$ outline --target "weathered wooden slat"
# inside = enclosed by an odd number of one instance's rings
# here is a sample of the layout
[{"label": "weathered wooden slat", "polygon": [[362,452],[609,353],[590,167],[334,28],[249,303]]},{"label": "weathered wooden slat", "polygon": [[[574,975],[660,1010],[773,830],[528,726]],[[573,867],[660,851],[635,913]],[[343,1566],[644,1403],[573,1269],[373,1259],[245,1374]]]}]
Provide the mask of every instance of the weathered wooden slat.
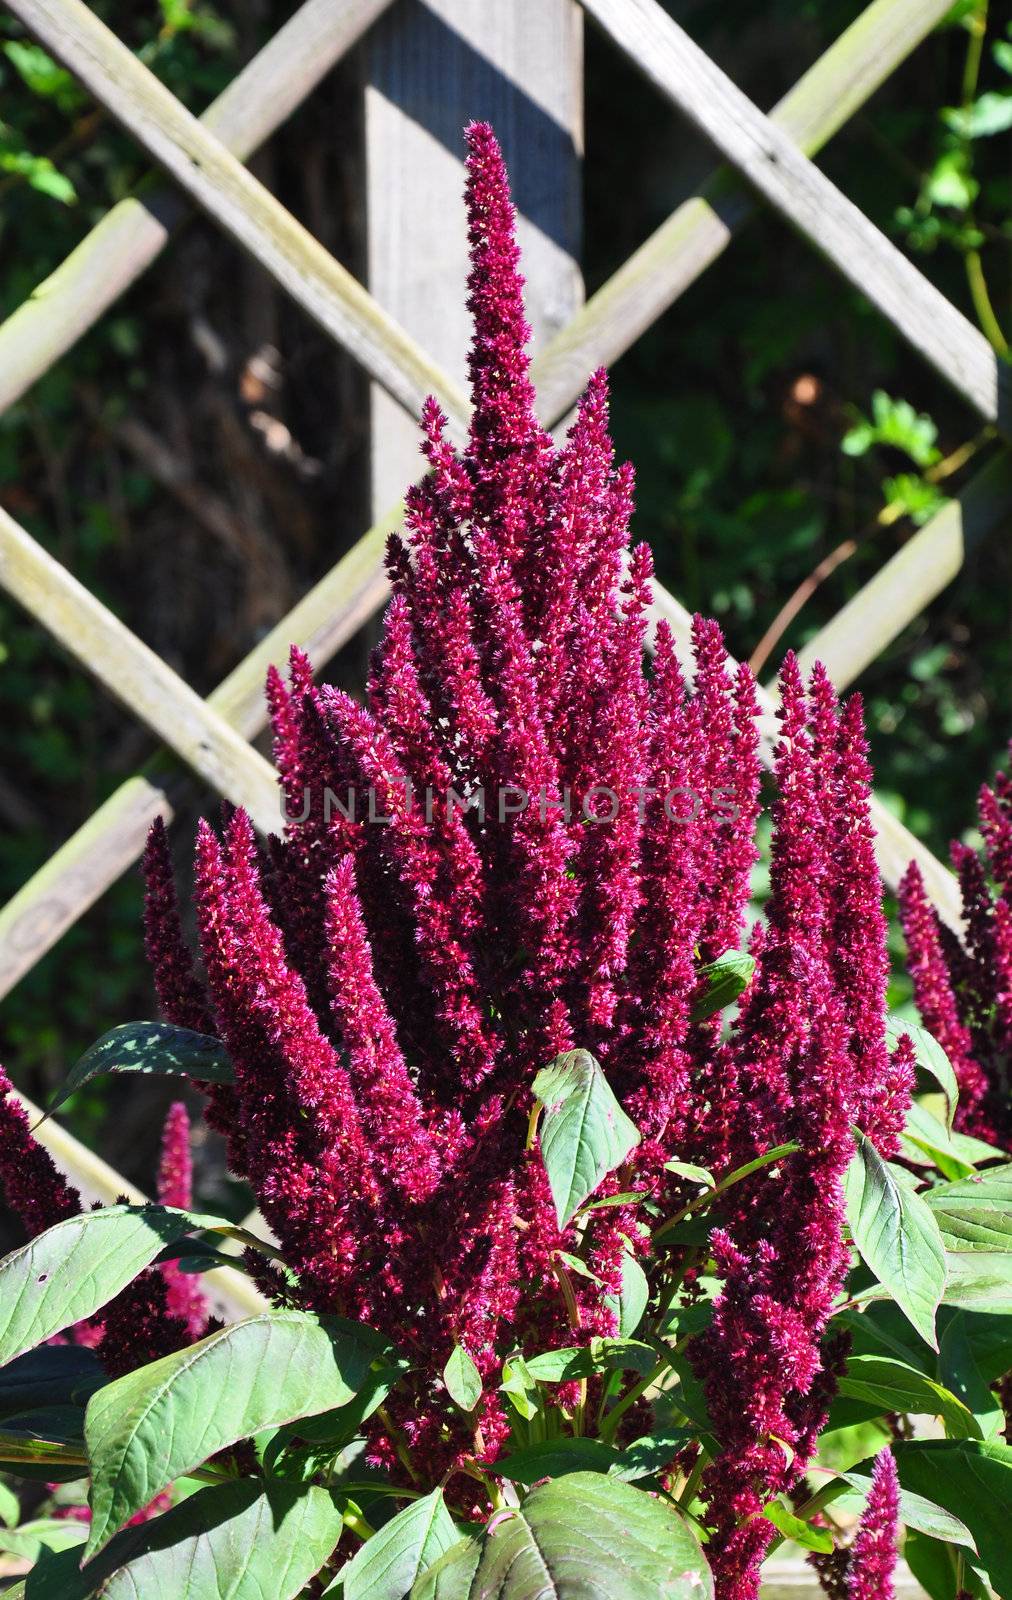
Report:
[{"label": "weathered wooden slat", "polygon": [[759,110],[665,12],[655,0],[581,0],[587,10],[651,82],[698,127],[751,184],[890,320],[893,326],[962,394],[982,417],[1007,431],[1012,429],[1012,378],[985,338],[800,150],[789,135]]},{"label": "weathered wooden slat", "polygon": [[[534,371],[542,417],[563,415],[572,401],[566,398],[593,368],[615,362],[720,255],[737,231],[756,210],[756,197],[728,166],[714,172],[698,194],[685,201],[604,283],[535,360]],[[875,0],[833,43],[770,113],[771,118],[809,157],[817,152],[929,33],[951,7],[948,0]]]},{"label": "weathered wooden slat", "polygon": [[[372,31],[363,52],[365,77],[366,284],[378,301],[462,387],[472,326],[466,306],[467,244],[461,199],[464,179],[462,124],[468,119],[490,121],[502,144],[517,210],[525,283],[524,303],[536,350],[543,347],[569,320],[584,298],[580,273],[582,117],[582,12],[575,0],[514,0],[489,6],[488,0],[430,0],[394,7]],[[419,473],[418,428],[389,395],[371,387],[372,514],[382,513]]]},{"label": "weathered wooden slat", "polygon": [[206,781],[235,804],[245,806],[260,828],[276,830],[279,812],[274,770],[227,721],[198,695],[0,507],[0,584],[113,694]]},{"label": "weathered wooden slat", "polygon": [[417,412],[427,394],[435,393],[458,431],[466,424],[466,398],[339,262],[259,182],[80,0],[8,0],[8,9],[57,57],[211,219],[259,262],[306,313],[359,360],[373,378],[412,412]]},{"label": "weathered wooden slat", "polygon": [[[35,1128],[35,1138],[49,1153],[60,1170],[81,1192],[85,1201],[111,1205],[124,1198],[129,1204],[142,1205],[150,1198],[129,1182],[52,1118],[41,1121],[42,1111],[25,1097],[15,1092],[13,1097],[23,1106]],[[246,1275],[233,1268],[221,1267],[200,1276],[217,1306],[232,1320],[256,1314],[267,1308],[267,1302]]]},{"label": "weathered wooden slat", "polygon": [[[185,199],[175,187],[148,187],[115,205],[53,273],[0,326],[0,414],[13,404],[67,351],[142,274],[161,252],[174,230],[190,212]],[[274,132],[385,9],[392,0],[307,0],[211,105],[199,119],[243,162]]]},{"label": "weathered wooden slat", "polygon": [[816,660],[822,660],[835,684],[842,689],[854,682],[863,670],[884,651],[958,573],[969,551],[1012,513],[1012,457],[1004,451],[966,486],[960,496],[946,504],[923,528],[919,530],[799,652],[799,663],[806,672]]}]

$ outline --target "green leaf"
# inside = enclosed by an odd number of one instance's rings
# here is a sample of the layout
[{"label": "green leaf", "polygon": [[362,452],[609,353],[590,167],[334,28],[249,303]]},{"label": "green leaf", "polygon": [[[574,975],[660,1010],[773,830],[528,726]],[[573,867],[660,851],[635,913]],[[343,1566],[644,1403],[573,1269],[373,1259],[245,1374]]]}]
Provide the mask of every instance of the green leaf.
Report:
[{"label": "green leaf", "polygon": [[35,1563],[43,1549],[57,1551],[75,1548],[83,1544],[87,1533],[86,1525],[72,1520],[48,1518],[38,1518],[23,1523],[18,1527],[0,1531],[0,1552]]},{"label": "green leaf", "polygon": [[471,1412],[477,1404],[483,1389],[481,1376],[472,1358],[462,1346],[456,1344],[444,1368],[443,1379],[451,1399],[465,1412]]},{"label": "green leaf", "polygon": [[945,1097],[947,1114],[946,1123],[951,1131],[959,1094],[958,1084],[954,1070],[943,1048],[925,1028],[918,1023],[890,1014],[886,1019],[885,1030],[888,1043],[894,1050],[902,1035],[906,1034],[912,1042],[917,1067],[929,1075],[938,1083]]},{"label": "green leaf", "polygon": [[978,1437],[979,1430],[973,1415],[966,1405],[945,1387],[904,1362],[887,1356],[866,1355],[849,1357],[846,1371],[839,1383],[839,1391],[842,1395],[880,1407],[883,1414],[898,1412],[941,1416],[951,1437]]},{"label": "green leaf", "polygon": [[806,1549],[827,1553],[834,1548],[834,1541],[828,1530],[816,1528],[794,1514],[777,1500],[764,1507],[763,1516],[775,1526],[784,1536]]},{"label": "green leaf", "polygon": [[73,1345],[46,1345],[27,1353],[0,1369],[0,1419],[45,1406],[59,1406],[74,1403],[83,1406],[92,1393],[108,1380],[93,1350]]},{"label": "green leaf", "polygon": [[186,1230],[180,1214],[161,1207],[115,1206],[64,1220],[0,1261],[0,1365],[6,1364],[74,1323],[89,1318],[116,1295],[155,1258],[163,1246]]},{"label": "green leaf", "polygon": [[106,1545],[115,1531],[173,1480],[189,1472],[218,1451],[249,1435],[347,1404],[366,1380],[372,1363],[386,1348],[380,1336],[364,1326],[336,1317],[316,1317],[288,1310],[261,1314],[218,1331],[194,1345],[121,1377],[98,1392],[87,1405],[85,1432],[92,1469],[92,1525],[86,1553],[89,1559]]},{"label": "green leaf", "polygon": [[87,1050],[71,1069],[52,1102],[49,1113],[54,1112],[74,1093],[94,1077],[108,1073],[132,1073],[177,1076],[219,1084],[234,1083],[232,1064],[221,1043],[215,1038],[160,1022],[133,1022],[120,1025],[108,1032]]},{"label": "green leaf", "polygon": [[731,950],[699,969],[699,979],[705,980],[706,988],[693,1004],[690,1015],[691,1023],[698,1023],[734,1002],[747,987],[755,971],[755,959],[747,953]]},{"label": "green leaf", "polygon": [[0,1520],[7,1529],[15,1527],[20,1519],[20,1503],[16,1494],[11,1490],[7,1484],[0,1482]]},{"label": "green leaf", "polygon": [[502,1369],[503,1379],[500,1388],[509,1398],[514,1408],[525,1421],[530,1421],[540,1413],[541,1401],[536,1382],[524,1358],[519,1355],[513,1355],[505,1361]]},{"label": "green leaf", "polygon": [[901,1484],[944,1508],[963,1522],[974,1537],[976,1549],[998,1595],[1012,1594],[1012,1541],[1009,1537],[1009,1508],[1012,1503],[1012,1448],[999,1442],[918,1440],[896,1444],[893,1449]]},{"label": "green leaf", "polygon": [[1012,1162],[973,1178],[942,1185],[929,1192],[925,1198],[934,1215],[945,1247],[955,1251],[985,1252],[998,1255],[1012,1255]]},{"label": "green leaf", "polygon": [[633,1204],[644,1198],[648,1191],[630,1191],[616,1194],[588,1202],[582,1209],[584,1213],[596,1210]]},{"label": "green leaf", "polygon": [[540,1486],[527,1496],[517,1512],[492,1519],[475,1564],[472,1550],[462,1551],[444,1569],[450,1579],[440,1589],[418,1585],[410,1600],[462,1600],[480,1595],[483,1600],[660,1600],[713,1600],[712,1579],[703,1552],[689,1525],[673,1506],[612,1477],[578,1471]]},{"label": "green leaf", "polygon": [[[475,1538],[464,1538],[453,1546],[420,1576],[410,1592],[410,1600],[471,1600],[473,1579],[481,1556],[481,1542]],[[324,1600],[333,1592],[328,1590]]]},{"label": "green leaf", "polygon": [[145,1552],[122,1565],[101,1587],[102,1600],[256,1600],[294,1600],[331,1554],[342,1534],[342,1514],[329,1493],[322,1488],[242,1480],[201,1490],[177,1508],[147,1526],[152,1529]]},{"label": "green leaf", "polygon": [[529,1485],[542,1479],[560,1477],[573,1472],[608,1473],[622,1465],[622,1454],[597,1438],[582,1437],[561,1437],[536,1443],[496,1461],[495,1472],[510,1480]]},{"label": "green leaf", "polygon": [[867,1265],[928,1344],[936,1351],[935,1315],[945,1287],[946,1269],[945,1254],[936,1219],[923,1198],[901,1184],[867,1137],[858,1131],[856,1135],[857,1151],[846,1172],[845,1191],[848,1221],[856,1248]]},{"label": "green leaf", "polygon": [[[956,1569],[952,1551],[943,1543],[917,1531],[908,1529],[904,1539],[903,1556],[913,1576],[931,1600],[957,1600]],[[992,1592],[986,1583],[981,1582],[977,1574],[982,1571],[976,1558],[964,1548],[960,1553],[962,1557],[962,1589],[969,1600],[992,1600]]]},{"label": "green leaf", "polygon": [[590,1376],[597,1372],[606,1371],[633,1370],[642,1373],[650,1371],[657,1363],[657,1357],[652,1347],[644,1342],[626,1338],[596,1338],[587,1347],[568,1347],[527,1358],[525,1365],[530,1376],[542,1383],[561,1383]]},{"label": "green leaf", "polygon": [[670,1465],[675,1456],[697,1438],[696,1430],[681,1428],[642,1436],[620,1452],[619,1461],[609,1470],[611,1475],[629,1482],[652,1476]]},{"label": "green leaf", "polygon": [[355,1554],[343,1571],[345,1600],[405,1600],[420,1574],[460,1542],[460,1535],[446,1507],[441,1488],[424,1497],[414,1501],[376,1532]]},{"label": "green leaf", "polygon": [[973,139],[992,136],[1012,128],[1012,94],[999,91],[991,91],[981,95],[967,108],[944,108],[941,115],[946,124],[962,138]]},{"label": "green leaf", "polygon": [[608,1173],[620,1166],[640,1140],[640,1133],[621,1108],[595,1058],[588,1051],[576,1050],[561,1054],[552,1065],[537,1073],[532,1093],[545,1107],[540,1133],[540,1147],[555,1205],[560,1228],[564,1228]]},{"label": "green leaf", "polygon": [[709,1170],[694,1164],[673,1160],[665,1163],[665,1170],[699,1184],[706,1188],[714,1188],[716,1180]]},{"label": "green leaf", "polygon": [[934,1164],[946,1179],[959,1179],[969,1176],[974,1170],[973,1163],[965,1160],[958,1152],[945,1126],[921,1103],[914,1100],[908,1110],[901,1141],[904,1157],[914,1164]]},{"label": "green leaf", "polygon": [[631,1338],[641,1323],[650,1298],[649,1282],[641,1265],[632,1252],[626,1252],[622,1265],[622,1287],[619,1296],[605,1296],[605,1304],[617,1313],[619,1336],[624,1339]]},{"label": "green leaf", "polygon": [[[976,1542],[969,1526],[941,1503],[927,1495],[903,1486],[901,1473],[899,1516],[903,1525],[945,1542],[963,1546],[976,1552]],[[853,1497],[846,1492],[832,1503],[840,1510],[859,1513],[864,1508],[871,1485],[871,1462],[864,1462],[860,1468],[838,1474],[854,1491]],[[907,1447],[892,1445],[894,1455],[899,1461],[899,1451]]]},{"label": "green leaf", "polygon": [[941,1379],[969,1410],[976,1420],[980,1436],[986,1439],[995,1438],[1004,1428],[1004,1413],[977,1363],[970,1332],[971,1324],[964,1311],[956,1311],[947,1321],[940,1339],[939,1368]]}]

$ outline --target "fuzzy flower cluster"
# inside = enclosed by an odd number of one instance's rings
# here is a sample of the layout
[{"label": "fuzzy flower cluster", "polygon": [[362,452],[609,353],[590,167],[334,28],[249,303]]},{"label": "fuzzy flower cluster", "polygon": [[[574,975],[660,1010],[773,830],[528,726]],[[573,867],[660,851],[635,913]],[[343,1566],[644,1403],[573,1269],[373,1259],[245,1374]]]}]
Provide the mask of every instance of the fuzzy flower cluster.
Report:
[{"label": "fuzzy flower cluster", "polygon": [[[363,702],[315,681],[303,654],[267,685],[289,826],[263,846],[242,811],[198,832],[195,893],[200,960],[186,948],[163,829],[148,843],[147,943],[165,1016],[223,1039],[234,1065],[235,1086],[209,1089],[208,1112],[278,1239],[295,1280],[258,1276],[269,1293],[365,1320],[389,1334],[413,1365],[371,1426],[371,1459],[398,1474],[405,1446],[418,1476],[435,1484],[465,1460],[493,1463],[509,1431],[499,1384],[504,1356],[613,1333],[629,1252],[647,1253],[650,1219],[636,1200],[592,1211],[560,1231],[539,1151],[526,1142],[534,1074],[567,1048],[592,1050],[643,1136],[626,1169],[608,1179],[602,1194],[646,1193],[665,1211],[694,1192],[664,1165],[674,1157],[722,1172],[785,1141],[798,1152],[730,1193],[714,1243],[725,1288],[695,1355],[722,1450],[703,1478],[721,1600],[753,1598],[772,1525],[758,1514],[770,1495],[792,1487],[811,1453],[841,1357],[822,1337],[843,1273],[841,1178],[855,1121],[890,1154],[909,1098],[910,1052],[888,1053],[884,1036],[885,932],[867,808],[868,766],[858,703],[840,709],[824,673],[803,684],[793,661],[784,669],[769,926],[752,937],[758,972],[728,1041],[717,1019],[693,1023],[703,965],[743,941],[761,786],[756,694],[751,674],[729,662],[716,624],[696,618],[688,664],[662,622],[645,663],[652,578],[649,551],[628,546],[633,474],[613,461],[604,373],[593,375],[566,440],[557,447],[535,415],[512,207],[504,165],[490,129],[468,129],[472,422],[460,451],[434,401],[423,410],[425,477],[408,495],[407,536],[390,541],[392,599]],[[468,1349],[485,1383],[471,1418],[450,1404],[439,1375],[455,1343]],[[659,1264],[676,1278],[690,1264],[668,1243]],[[570,1277],[565,1258],[580,1255],[590,1272]],[[693,797],[686,809],[662,803],[672,792]]]},{"label": "fuzzy flower cluster", "polygon": [[951,845],[951,858],[961,886],[964,932],[962,939],[941,921],[930,902],[917,864],[911,864],[900,890],[900,916],[906,939],[915,997],[924,1024],[942,1046],[953,1065],[960,1088],[957,1127],[1003,1149],[1012,1150],[1012,775],[999,771],[992,785],[983,785],[979,797],[979,827],[984,844],[980,853],[959,841]]}]

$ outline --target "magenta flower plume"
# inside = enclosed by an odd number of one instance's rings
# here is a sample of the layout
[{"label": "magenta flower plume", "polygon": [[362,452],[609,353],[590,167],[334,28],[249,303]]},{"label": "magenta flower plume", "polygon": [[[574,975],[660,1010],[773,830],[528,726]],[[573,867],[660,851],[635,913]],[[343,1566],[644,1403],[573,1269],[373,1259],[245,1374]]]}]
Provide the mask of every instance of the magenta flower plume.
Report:
[{"label": "magenta flower plume", "polygon": [[[689,1196],[672,1158],[726,1171],[780,1142],[800,1147],[777,1168],[729,1191],[714,1244],[725,1288],[697,1354],[721,1448],[703,1479],[721,1600],[752,1600],[772,1525],[759,1515],[771,1496],[794,1485],[811,1454],[841,1360],[822,1337],[844,1270],[841,1183],[855,1119],[888,1154],[909,1098],[909,1053],[888,1054],[882,1029],[886,934],[867,809],[868,768],[858,705],[841,710],[823,673],[805,691],[793,660],[785,666],[768,927],[748,935],[759,967],[728,1040],[718,1018],[693,1022],[704,964],[743,943],[760,799],[758,712],[753,676],[729,661],[718,625],[697,617],[685,664],[662,623],[646,663],[653,569],[646,546],[630,547],[633,473],[613,460],[605,373],[593,373],[566,440],[556,448],[534,411],[513,209],[503,160],[490,128],[468,129],[472,422],[459,452],[434,401],[422,410],[423,480],[408,493],[406,528],[387,548],[392,598],[362,702],[314,680],[301,652],[267,684],[288,827],[262,851],[241,811],[219,836],[201,824],[196,851],[196,909],[204,976],[182,950],[163,838],[149,849],[149,943],[163,1006],[180,1021],[201,998],[234,1066],[229,1158],[251,1186],[295,1276],[283,1292],[297,1304],[369,1320],[411,1356],[411,1371],[369,1423],[369,1459],[398,1475],[405,1441],[420,1480],[433,1485],[476,1460],[493,1465],[510,1432],[500,1382],[504,1357],[618,1333],[618,1300],[631,1256],[647,1254],[652,1220],[641,1201],[676,1210]],[[560,1228],[539,1146],[528,1141],[534,1075],[562,1049],[593,1050],[643,1140],[599,1193],[617,1201]],[[485,1389],[469,1419],[450,1403],[441,1374],[455,1343],[471,1353]],[[690,1287],[696,1275],[675,1243],[662,1264]]]},{"label": "magenta flower plume", "polygon": [[[178,1101],[170,1105],[163,1131],[157,1190],[159,1200],[163,1205],[188,1210],[192,1208],[192,1160],[190,1146],[190,1124],[186,1106]],[[209,1318],[209,1306],[196,1275],[182,1272],[173,1262],[166,1262],[160,1268],[167,1287],[166,1306],[169,1315],[181,1319],[186,1325],[191,1338],[198,1339],[206,1332]]]},{"label": "magenta flower plume", "polygon": [[29,1239],[71,1216],[79,1214],[82,1208],[80,1196],[59,1171],[49,1154],[33,1136],[28,1115],[14,1095],[13,1085],[0,1067],[0,1190],[8,1207],[16,1215]]},{"label": "magenta flower plume", "polygon": [[849,1554],[846,1591],[847,1600],[895,1600],[893,1579],[898,1553],[897,1543],[899,1498],[899,1485],[894,1458],[887,1447],[876,1457],[868,1500]]}]

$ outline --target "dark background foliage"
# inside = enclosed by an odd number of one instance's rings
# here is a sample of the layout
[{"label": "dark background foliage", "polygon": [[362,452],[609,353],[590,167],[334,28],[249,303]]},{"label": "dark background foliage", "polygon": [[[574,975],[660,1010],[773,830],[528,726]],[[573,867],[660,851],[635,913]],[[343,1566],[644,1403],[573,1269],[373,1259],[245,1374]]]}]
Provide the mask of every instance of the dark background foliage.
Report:
[{"label": "dark background foliage", "polygon": [[[0,499],[198,690],[207,691],[366,527],[364,389],[360,375],[211,225],[196,221],[91,335],[0,422]],[[638,531],[653,544],[661,577],[687,604],[719,616],[735,654],[750,657],[794,589],[835,553],[851,548],[772,647],[766,675],[789,644],[802,644],[995,448],[966,406],[802,240],[765,211],[613,372],[617,445],[638,465]],[[996,343],[1010,327],[1009,143],[1012,42],[984,0],[969,0],[908,61],[819,158],[833,179]],[[999,762],[1011,729],[1006,691],[1012,646],[1012,553],[999,534],[971,557],[960,576],[862,677],[880,791],[936,853],[971,826],[975,790]],[[0,600],[0,902],[4,901],[150,752],[152,741],[6,601]],[[147,168],[137,149],[22,37],[14,23],[0,20],[0,314],[8,315]],[[588,29],[585,280],[592,291],[696,185],[714,158],[592,29]],[[0,1006],[0,1056],[27,1090],[43,1098],[83,1048],[108,1026],[153,1009],[139,938],[139,878],[129,874]],[[358,270],[363,231],[356,60],[335,71],[254,162],[254,170],[339,258]],[[200,110],[293,9],[274,0],[102,0],[96,8],[192,109]],[[669,9],[760,106],[771,106],[862,9],[856,0],[694,0]],[[73,1125],[131,1175],[148,1181],[157,1090],[146,1085],[106,1115],[105,1091],[78,1096]],[[333,666],[334,675],[360,683],[366,641],[356,641]],[[183,818],[176,837],[185,846],[193,818]]]}]

